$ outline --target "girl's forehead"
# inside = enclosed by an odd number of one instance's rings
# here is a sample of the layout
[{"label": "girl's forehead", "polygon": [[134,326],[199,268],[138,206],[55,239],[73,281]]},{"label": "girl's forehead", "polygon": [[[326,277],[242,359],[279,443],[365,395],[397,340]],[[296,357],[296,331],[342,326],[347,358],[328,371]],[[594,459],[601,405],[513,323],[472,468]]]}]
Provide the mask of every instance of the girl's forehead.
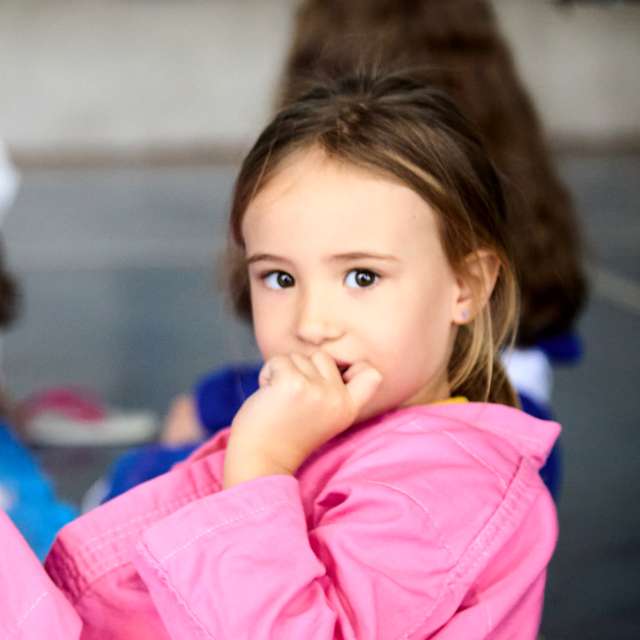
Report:
[{"label": "girl's forehead", "polygon": [[305,234],[353,237],[355,235],[406,242],[417,234],[432,234],[436,226],[435,214],[429,205],[409,187],[396,180],[343,161],[330,158],[319,149],[312,148],[288,158],[258,193],[249,205],[243,219],[242,230],[245,242],[271,237],[275,239],[286,229],[290,234],[298,231]]},{"label": "girl's forehead", "polygon": [[363,180],[374,180],[380,177],[368,170],[340,158],[329,156],[320,146],[312,145],[291,152],[272,170],[270,178],[262,185],[250,204],[249,208],[257,204],[262,207],[286,198],[293,193],[295,198],[301,191],[312,192],[316,190],[316,185],[322,184],[325,190],[328,182],[334,188],[342,182],[352,180],[358,177]]}]

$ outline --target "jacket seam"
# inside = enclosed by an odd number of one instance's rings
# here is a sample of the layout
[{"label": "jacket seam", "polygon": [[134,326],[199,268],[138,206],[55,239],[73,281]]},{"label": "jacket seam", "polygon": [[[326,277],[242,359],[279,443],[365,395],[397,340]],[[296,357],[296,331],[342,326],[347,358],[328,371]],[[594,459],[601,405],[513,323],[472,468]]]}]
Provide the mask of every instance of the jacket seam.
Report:
[{"label": "jacket seam", "polygon": [[188,603],[179,592],[172,584],[167,571],[163,568],[153,555],[148,547],[143,541],[138,544],[138,549],[142,554],[151,568],[157,576],[159,580],[172,595],[179,606],[183,608],[187,615],[192,621],[205,635],[209,640],[216,640],[216,637],[210,633],[199,617],[191,608]]},{"label": "jacket seam", "polygon": [[31,616],[36,609],[45,598],[50,595],[50,591],[44,590],[39,596],[34,599],[27,609],[17,621],[14,631],[9,631],[5,638],[16,637],[21,628]]},{"label": "jacket seam", "polygon": [[[430,418],[437,418],[457,425],[461,425],[485,433],[508,436],[507,438],[510,444],[514,436],[513,431],[492,424],[491,428],[486,430],[480,427],[470,420],[466,420],[458,417],[446,416],[439,413],[428,414]],[[399,420],[395,425],[390,425],[390,429],[400,426],[417,426],[421,431],[434,432],[434,433],[441,430],[425,430],[421,424],[422,418],[413,416],[404,420]],[[518,441],[528,442],[528,444],[537,445],[538,449],[544,443],[540,438],[519,433],[515,436]]]},{"label": "jacket seam", "polygon": [[512,519],[514,513],[525,510],[525,503],[518,504],[522,498],[529,498],[526,504],[530,504],[537,493],[536,488],[527,484],[525,478],[519,477],[528,472],[528,465],[526,459],[522,459],[516,476],[511,484],[512,491],[507,494],[493,515],[476,536],[461,556],[455,567],[450,571],[448,576],[443,582],[443,587],[438,596],[419,621],[412,627],[401,635],[397,636],[398,640],[406,640],[419,629],[432,614],[440,603],[446,590],[451,590],[455,582],[464,579],[484,558],[489,547],[504,539],[504,535],[498,535],[504,528],[505,523]]},{"label": "jacket seam", "polygon": [[505,480],[493,466],[489,463],[478,453],[464,443],[447,430],[443,430],[442,433],[456,444],[460,448],[477,461],[494,475],[495,475],[499,482],[503,491],[507,490],[507,484]]},{"label": "jacket seam", "polygon": [[399,493],[404,496],[420,508],[428,518],[432,525],[437,535],[437,543],[448,555],[449,560],[452,564],[455,563],[455,555],[450,547],[445,541],[442,531],[432,513],[430,509],[424,505],[413,496],[405,491],[393,485],[379,481],[370,480],[366,483],[378,485]]},{"label": "jacket seam", "polygon": [[161,507],[148,511],[121,524],[105,531],[87,540],[83,545],[83,551],[92,552],[101,548],[111,540],[105,540],[110,537],[115,533],[119,534],[121,532],[127,533],[134,529],[136,524],[154,517],[159,514],[165,514],[184,504],[189,504],[193,501],[206,495],[212,490],[219,489],[219,484],[211,484],[200,491],[196,491],[184,494],[165,504]]},{"label": "jacket seam", "polygon": [[189,606],[185,599],[182,597],[178,588],[173,585],[168,571],[161,564],[190,546],[196,541],[216,530],[246,519],[255,514],[267,511],[290,502],[287,500],[281,500],[251,511],[237,518],[230,519],[218,524],[203,531],[175,549],[170,553],[163,556],[158,559],[154,555],[146,542],[142,541],[139,543],[138,547],[161,581],[173,595],[180,606],[182,606],[194,623],[198,625],[208,638],[215,640],[215,638],[204,625],[198,616]]},{"label": "jacket seam", "polygon": [[288,504],[289,500],[283,500],[278,501],[253,510],[238,517],[225,520],[205,529],[182,544],[160,558],[160,562],[165,562],[186,549],[202,538],[207,536],[215,531],[244,520],[256,514],[267,511],[284,504]]},{"label": "jacket seam", "polygon": [[[175,513],[178,508],[193,503],[194,499],[199,499],[206,495],[211,488],[207,487],[202,492],[193,492],[183,495],[160,508],[154,509],[121,524],[91,539],[71,557],[65,546],[58,547],[51,556],[47,559],[48,571],[56,584],[64,590],[73,602],[77,602],[92,588],[95,583],[107,574],[120,567],[130,562],[130,554],[121,549],[101,561],[95,558],[95,553],[111,543],[119,541],[131,536],[143,529],[145,524],[150,525],[157,521],[156,516]],[[89,565],[88,570],[81,570],[78,564]],[[73,575],[73,584],[68,584],[70,575]],[[58,575],[56,580],[52,574]],[[101,543],[96,545],[97,540]]]}]

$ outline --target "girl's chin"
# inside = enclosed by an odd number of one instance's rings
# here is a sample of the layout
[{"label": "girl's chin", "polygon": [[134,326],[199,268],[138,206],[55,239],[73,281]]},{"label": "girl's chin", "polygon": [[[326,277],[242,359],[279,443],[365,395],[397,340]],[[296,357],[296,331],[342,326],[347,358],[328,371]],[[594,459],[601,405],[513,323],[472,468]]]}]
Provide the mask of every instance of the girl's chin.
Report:
[{"label": "girl's chin", "polygon": [[400,408],[402,407],[398,402],[381,401],[383,400],[377,401],[375,397],[374,399],[361,409],[354,423],[360,423],[377,417],[378,416]]}]

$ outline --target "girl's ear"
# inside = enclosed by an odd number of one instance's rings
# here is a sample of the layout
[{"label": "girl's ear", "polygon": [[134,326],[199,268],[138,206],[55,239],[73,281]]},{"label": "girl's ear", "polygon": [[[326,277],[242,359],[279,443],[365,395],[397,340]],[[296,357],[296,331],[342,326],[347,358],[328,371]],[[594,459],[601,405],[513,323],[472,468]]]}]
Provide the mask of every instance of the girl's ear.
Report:
[{"label": "girl's ear", "polygon": [[454,304],[453,322],[459,325],[468,324],[485,307],[493,291],[500,269],[500,262],[496,254],[488,250],[479,250],[468,255],[465,259],[457,277],[458,291],[458,296]]}]

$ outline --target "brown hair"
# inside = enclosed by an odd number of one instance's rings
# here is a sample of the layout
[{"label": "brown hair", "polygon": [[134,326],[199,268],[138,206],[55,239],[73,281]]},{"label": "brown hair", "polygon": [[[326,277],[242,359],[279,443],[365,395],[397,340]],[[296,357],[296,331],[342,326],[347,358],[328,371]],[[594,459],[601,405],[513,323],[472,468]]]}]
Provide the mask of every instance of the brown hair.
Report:
[{"label": "brown hair", "polygon": [[2,237],[0,235],[0,330],[6,329],[13,321],[17,313],[18,293],[17,286],[13,277],[6,271],[5,266]]},{"label": "brown hair", "polygon": [[399,181],[411,188],[435,210],[439,220],[441,239],[449,262],[459,273],[464,271],[466,257],[480,249],[488,249],[498,256],[501,268],[489,302],[470,324],[462,326],[458,331],[449,367],[449,381],[453,392],[464,395],[473,400],[488,400],[516,405],[515,397],[499,363],[497,351],[512,332],[516,314],[516,283],[511,268],[509,243],[504,231],[507,212],[500,181],[478,137],[465,119],[444,94],[428,86],[425,80],[396,74],[361,74],[342,77],[330,83],[317,84],[304,95],[281,110],[263,132],[245,159],[236,182],[230,217],[230,286],[236,310],[248,319],[251,312],[241,226],[247,206],[292,153],[314,147],[322,150],[330,159],[348,163]]},{"label": "brown hair", "polygon": [[587,290],[582,260],[581,239],[571,198],[553,166],[534,107],[517,74],[508,45],[500,33],[496,18],[489,0],[304,0],[299,8],[293,41],[285,68],[279,100],[284,105],[299,93],[301,85],[311,76],[350,73],[361,64],[379,61],[396,68],[431,68],[430,80],[448,93],[478,129],[492,158],[505,179],[505,191],[511,205],[510,233],[515,255],[515,265],[521,292],[521,306],[517,342],[523,346],[571,329],[585,302]]},{"label": "brown hair", "polygon": [[[2,236],[0,236],[0,330],[6,329],[13,321],[17,313],[18,302],[19,298],[18,293],[18,289],[14,279],[5,269]],[[8,397],[0,386],[0,416],[5,418],[10,417],[12,408]]]}]

